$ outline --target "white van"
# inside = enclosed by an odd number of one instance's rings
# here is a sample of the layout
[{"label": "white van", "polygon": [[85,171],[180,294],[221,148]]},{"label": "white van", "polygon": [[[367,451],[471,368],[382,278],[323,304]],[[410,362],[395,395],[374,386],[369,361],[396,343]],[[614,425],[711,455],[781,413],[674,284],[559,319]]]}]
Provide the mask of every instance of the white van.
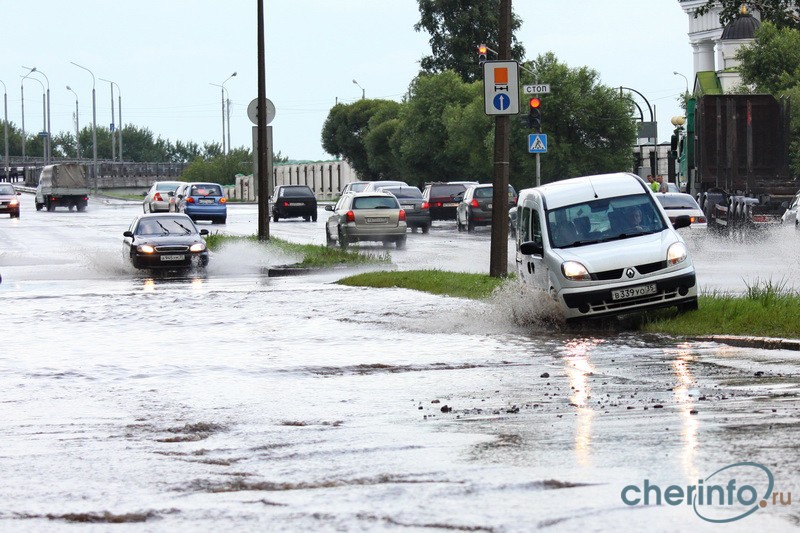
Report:
[{"label": "white van", "polygon": [[697,285],[694,267],[682,237],[674,230],[691,224],[688,216],[677,217],[674,226],[641,177],[628,173],[616,173],[563,180],[520,192],[517,209],[516,258],[518,275],[523,282],[551,293],[559,303],[567,319],[589,318],[636,312],[657,307],[676,306],[682,311],[697,309]]}]

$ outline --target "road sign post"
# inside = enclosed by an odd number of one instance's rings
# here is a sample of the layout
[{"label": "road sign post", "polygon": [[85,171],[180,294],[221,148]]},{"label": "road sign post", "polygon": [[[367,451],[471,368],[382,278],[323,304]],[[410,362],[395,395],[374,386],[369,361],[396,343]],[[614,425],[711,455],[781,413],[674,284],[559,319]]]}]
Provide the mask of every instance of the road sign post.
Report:
[{"label": "road sign post", "polygon": [[536,157],[536,185],[537,187],[541,185],[541,171],[540,158],[541,154],[547,152],[547,134],[536,133],[538,134],[529,134],[528,139],[528,149],[529,153],[534,153]]},{"label": "road sign post", "polygon": [[492,116],[503,115],[515,115],[519,113],[519,67],[517,61],[486,61],[483,65],[484,92],[485,114]]}]

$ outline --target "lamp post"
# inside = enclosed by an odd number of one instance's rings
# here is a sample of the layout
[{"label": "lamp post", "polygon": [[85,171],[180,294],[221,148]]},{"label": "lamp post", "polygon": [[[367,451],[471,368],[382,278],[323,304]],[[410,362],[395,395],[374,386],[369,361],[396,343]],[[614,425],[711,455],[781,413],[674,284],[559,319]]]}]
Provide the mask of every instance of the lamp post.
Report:
[{"label": "lamp post", "polygon": [[96,127],[96,95],[95,84],[96,82],[95,77],[91,70],[74,62],[70,62],[74,65],[89,72],[92,76],[93,80],[92,99],[92,106],[93,126],[92,130],[93,136],[93,172],[94,190],[97,190],[98,177],[97,166],[97,150]]},{"label": "lamp post", "polygon": [[7,89],[5,83],[0,80],[0,84],[2,84],[4,88],[4,159],[5,177],[10,181],[9,149],[8,130],[8,122],[7,99]]},{"label": "lamp post", "polygon": [[[46,104],[45,87],[43,83],[37,78],[30,77],[29,78],[27,74],[22,80],[29,79],[35,81],[41,85],[42,89],[43,121],[43,125],[42,132],[46,138],[47,136],[46,125]],[[45,137],[43,141],[43,160],[44,164],[47,164],[47,142]]]},{"label": "lamp post", "polygon": [[362,92],[362,100],[365,99],[365,91],[363,87],[361,87],[359,83],[354,79],[351,82],[361,88]]},{"label": "lamp post", "polygon": [[227,151],[226,148],[226,90],[224,86],[226,82],[237,75],[237,72],[233,72],[222,84],[209,83],[213,86],[217,86],[221,88],[221,98],[222,120],[222,149],[223,155],[227,154],[230,147],[230,137],[229,110],[228,113],[228,140]]},{"label": "lamp post", "polygon": [[70,91],[75,95],[76,101],[75,121],[76,135],[76,148],[77,158],[79,161],[81,157],[80,148],[80,142],[79,135],[80,131],[79,126],[79,108],[78,95],[70,86],[66,86],[66,89]]},{"label": "lamp post", "polygon": [[38,70],[36,66],[31,68],[22,66],[22,68],[29,68],[31,73],[35,72],[42,75],[45,79],[47,84],[46,95],[47,104],[46,107],[46,128],[47,136],[45,140],[45,146],[46,150],[45,163],[48,165],[52,156],[51,149],[51,128],[50,97],[49,78],[40,70]]},{"label": "lamp post", "polygon": [[110,84],[111,100],[111,121],[110,128],[111,132],[112,148],[112,163],[116,158],[116,133],[114,123],[114,86],[116,83],[110,80],[99,78],[101,81],[105,81]]},{"label": "lamp post", "polygon": [[683,77],[685,81],[686,85],[686,89],[685,93],[687,96],[688,98],[689,92],[689,87],[688,78],[684,75],[676,71],[674,71],[673,74],[676,75]]}]

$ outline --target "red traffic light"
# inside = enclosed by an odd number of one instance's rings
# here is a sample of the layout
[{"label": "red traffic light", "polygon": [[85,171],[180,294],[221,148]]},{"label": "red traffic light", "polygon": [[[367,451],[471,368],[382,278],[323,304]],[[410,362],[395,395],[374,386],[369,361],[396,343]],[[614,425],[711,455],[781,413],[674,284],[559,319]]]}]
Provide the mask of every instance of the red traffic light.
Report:
[{"label": "red traffic light", "polygon": [[482,44],[478,46],[478,50],[479,54],[484,55],[488,54],[487,53],[487,46],[484,44]]},{"label": "red traffic light", "polygon": [[529,100],[529,104],[530,108],[534,109],[538,109],[540,107],[541,103],[540,99],[535,97],[534,97]]}]

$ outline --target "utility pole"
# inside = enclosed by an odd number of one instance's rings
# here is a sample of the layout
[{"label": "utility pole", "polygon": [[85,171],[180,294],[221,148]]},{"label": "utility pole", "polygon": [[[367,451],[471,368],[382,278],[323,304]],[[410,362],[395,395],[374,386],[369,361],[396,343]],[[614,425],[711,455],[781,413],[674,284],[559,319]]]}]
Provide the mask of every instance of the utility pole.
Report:
[{"label": "utility pole", "polygon": [[257,0],[257,44],[258,48],[257,55],[258,61],[257,70],[258,74],[257,135],[258,201],[258,241],[268,241],[270,237],[268,204],[269,198],[269,180],[271,179],[267,157],[267,150],[271,150],[273,146],[268,146],[267,125],[266,83],[265,66],[264,11],[263,0]]},{"label": "utility pole", "polygon": [[[494,163],[493,172],[493,201],[490,258],[490,277],[506,277],[508,269],[508,194],[510,150],[509,144],[510,130],[510,117],[506,115],[496,115],[495,121]],[[500,0],[499,35],[499,60],[511,60],[511,27],[512,0]]]}]

